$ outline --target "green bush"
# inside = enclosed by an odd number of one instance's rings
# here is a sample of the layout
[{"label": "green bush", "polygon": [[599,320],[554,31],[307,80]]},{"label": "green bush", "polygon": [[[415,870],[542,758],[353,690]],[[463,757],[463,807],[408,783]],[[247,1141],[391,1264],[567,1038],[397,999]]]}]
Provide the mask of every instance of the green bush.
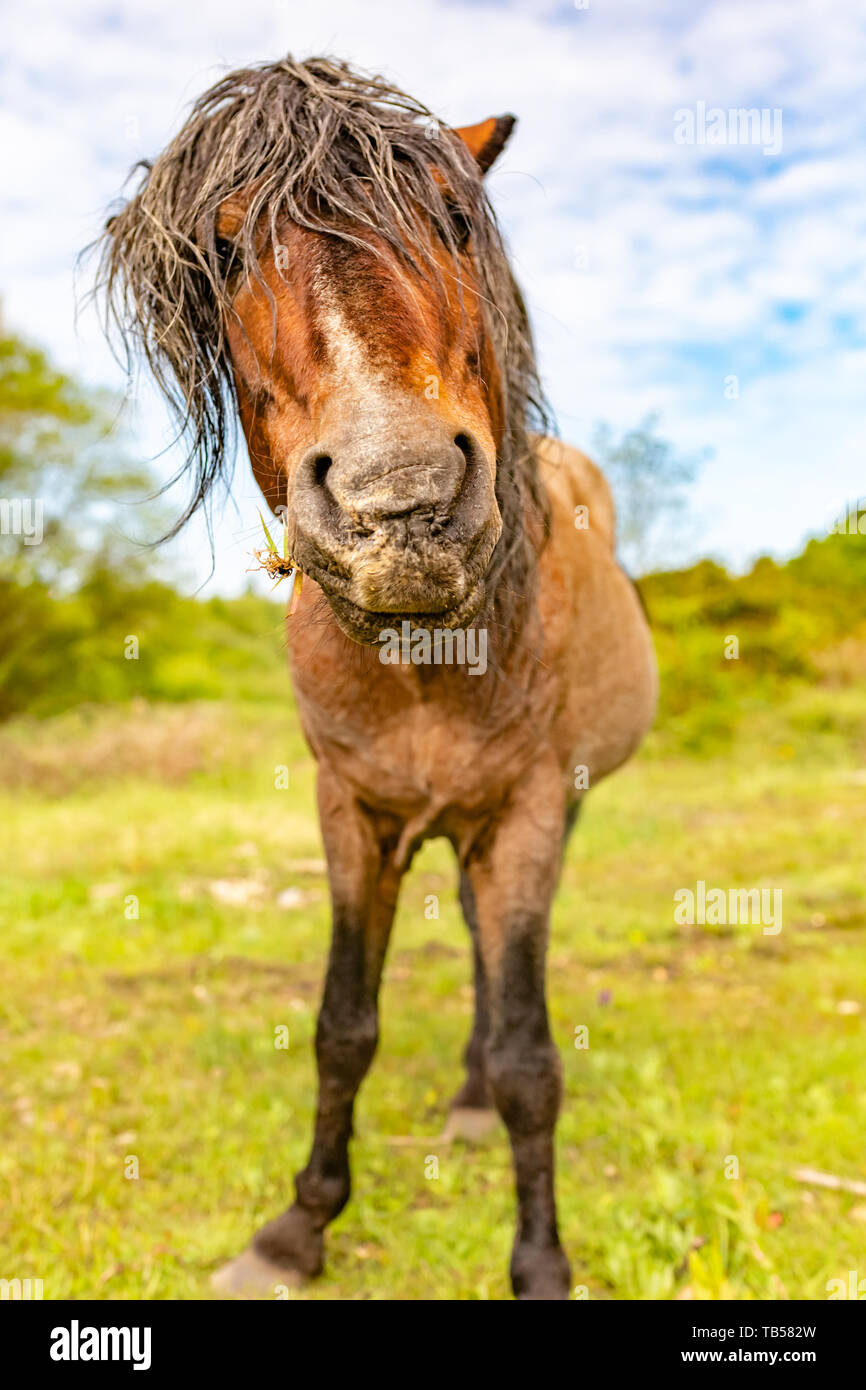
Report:
[{"label": "green bush", "polygon": [[202,601],[183,597],[164,584],[153,582],[137,588],[128,586],[107,570],[93,576],[74,594],[55,598],[43,584],[18,585],[0,581],[0,720],[24,713],[42,716],[58,713],[84,703],[114,703],[141,697],[165,702],[232,697],[270,699],[287,688],[281,606],[258,596]]}]

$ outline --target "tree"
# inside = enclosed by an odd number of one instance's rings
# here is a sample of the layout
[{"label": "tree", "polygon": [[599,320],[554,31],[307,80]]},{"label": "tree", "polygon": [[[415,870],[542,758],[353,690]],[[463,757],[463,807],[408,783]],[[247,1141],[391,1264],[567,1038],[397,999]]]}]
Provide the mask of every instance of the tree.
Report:
[{"label": "tree", "polygon": [[[152,498],[156,482],[147,469],[130,461],[118,442],[116,403],[104,394],[88,390],[54,367],[41,350],[0,328],[0,721],[23,711],[53,709],[85,700],[122,696],[130,684],[128,665],[116,657],[132,617],[125,618],[116,634],[111,615],[133,613],[136,595],[156,589],[152,604],[165,603],[163,587],[143,583],[157,570],[154,554],[127,536],[133,509],[120,513],[121,502]],[[162,533],[162,519],[150,503],[144,510],[154,535]]]},{"label": "tree", "polygon": [[617,512],[619,552],[631,573],[640,574],[657,567],[669,568],[682,546],[687,506],[685,490],[695,479],[701,464],[713,451],[708,449],[693,457],[679,455],[672,444],[654,434],[659,417],[651,412],[633,429],[625,432],[617,442],[610,426],[604,423],[597,425],[593,438],[594,456],[605,473],[614,494]]},{"label": "tree", "polygon": [[20,584],[39,582],[65,592],[79,587],[94,569],[122,571],[125,575],[143,577],[154,565],[153,556],[125,533],[132,514],[120,516],[120,504],[149,498],[155,492],[155,479],[143,465],[131,463],[118,442],[117,403],[106,394],[89,390],[53,366],[43,351],[0,327],[0,578]]}]

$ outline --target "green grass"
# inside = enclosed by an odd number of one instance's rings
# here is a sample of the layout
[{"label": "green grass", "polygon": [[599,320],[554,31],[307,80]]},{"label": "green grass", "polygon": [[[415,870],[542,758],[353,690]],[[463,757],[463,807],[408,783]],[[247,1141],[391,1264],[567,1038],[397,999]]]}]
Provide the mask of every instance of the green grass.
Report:
[{"label": "green grass", "polygon": [[[292,1197],[292,1175],[306,1158],[315,1092],[311,1043],[328,937],[327,894],[313,804],[313,776],[287,695],[285,703],[144,706],[10,725],[4,735],[0,1043],[5,1061],[0,1123],[0,1276],[42,1277],[47,1298],[207,1298],[209,1274]],[[866,1267],[863,1198],[802,1187],[790,1174],[800,1164],[863,1179],[866,1123],[866,890],[863,879],[866,814],[861,753],[866,701],[860,690],[802,691],[782,715],[759,710],[723,753],[701,758],[670,754],[660,735],[633,764],[594,792],[570,849],[554,915],[548,980],[552,1023],[563,1061],[566,1093],[558,1134],[559,1219],[574,1278],[594,1298],[826,1298],[826,1281]],[[359,1098],[352,1201],[330,1230],[324,1277],[292,1298],[505,1298],[514,1204],[508,1147],[501,1131],[474,1147],[438,1143],[471,1017],[470,969],[449,850],[427,845],[405,885],[383,990],[381,1051]],[[673,893],[702,879],[721,886],[776,885],[784,890],[783,932],[674,926]],[[293,886],[301,895],[295,907],[279,907],[277,894]],[[589,1050],[574,1049],[574,1029],[589,1026]],[[276,765],[289,767],[289,790],[274,788]],[[439,920],[424,916],[429,894],[440,898]],[[274,1047],[275,1028],[289,1028],[289,1050]],[[123,1176],[128,1155],[138,1158],[139,1179]],[[729,1155],[738,1159],[739,1178],[724,1176]],[[139,917],[124,915],[134,894]]]}]

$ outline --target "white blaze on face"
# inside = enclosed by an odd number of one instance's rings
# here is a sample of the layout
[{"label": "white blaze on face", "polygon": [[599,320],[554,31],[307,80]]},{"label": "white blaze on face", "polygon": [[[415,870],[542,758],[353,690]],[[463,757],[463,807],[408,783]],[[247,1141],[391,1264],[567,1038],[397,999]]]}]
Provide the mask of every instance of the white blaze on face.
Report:
[{"label": "white blaze on face", "polygon": [[[372,464],[381,459],[384,451],[394,459],[408,433],[407,426],[426,403],[411,396],[402,384],[390,378],[386,368],[374,361],[369,347],[354,329],[328,287],[321,286],[318,322],[326,344],[334,388],[329,400],[328,415],[340,420],[340,425],[351,425],[357,464],[363,464],[365,454]],[[429,418],[428,412],[422,409],[422,416]]]},{"label": "white blaze on face", "polygon": [[352,326],[329,286],[320,286],[320,309],[318,315],[319,326],[325,340],[335,384],[360,400],[367,401],[372,397],[384,394],[388,384],[385,370],[373,361],[370,349]]},{"label": "white blaze on face", "polygon": [[371,362],[369,350],[349,324],[342,310],[337,306],[332,295],[326,292],[323,298],[323,309],[319,316],[319,324],[325,338],[333,374],[343,384],[355,390],[360,394],[366,394],[384,381],[384,373]]}]

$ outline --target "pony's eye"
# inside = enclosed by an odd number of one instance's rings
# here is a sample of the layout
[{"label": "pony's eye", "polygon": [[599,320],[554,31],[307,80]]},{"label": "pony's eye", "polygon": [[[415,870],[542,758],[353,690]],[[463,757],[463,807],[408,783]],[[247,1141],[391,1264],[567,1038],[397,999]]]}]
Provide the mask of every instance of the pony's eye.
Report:
[{"label": "pony's eye", "polygon": [[465,245],[468,241],[471,233],[471,227],[469,221],[460,211],[452,213],[452,224],[458,241],[461,246]]},{"label": "pony's eye", "polygon": [[467,244],[472,230],[470,222],[464,212],[454,203],[449,200],[448,205],[449,222],[452,234],[461,248]]},{"label": "pony's eye", "polygon": [[238,255],[238,249],[235,243],[229,239],[217,236],[214,242],[214,248],[223,274],[227,274],[234,267],[234,263]]}]

